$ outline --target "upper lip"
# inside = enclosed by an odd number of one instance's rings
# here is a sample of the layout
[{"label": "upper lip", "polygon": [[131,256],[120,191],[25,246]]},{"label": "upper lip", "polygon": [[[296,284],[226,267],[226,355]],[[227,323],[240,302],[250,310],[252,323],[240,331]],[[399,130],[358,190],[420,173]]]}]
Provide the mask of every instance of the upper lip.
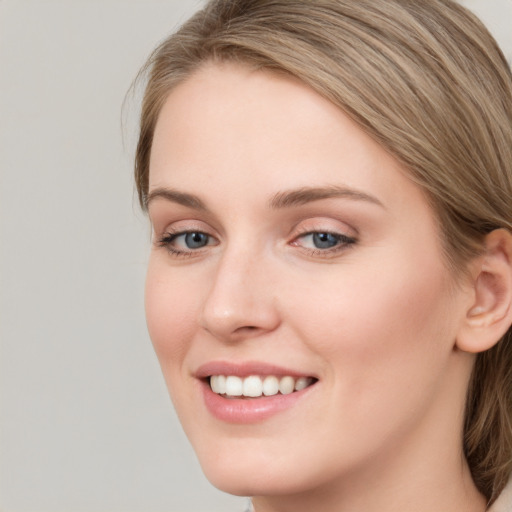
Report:
[{"label": "upper lip", "polygon": [[241,377],[245,377],[253,375],[264,376],[270,375],[277,376],[308,377],[315,377],[314,375],[272,364],[256,361],[239,362],[217,361],[211,361],[200,366],[195,372],[196,377],[202,379],[215,375],[229,375]]}]

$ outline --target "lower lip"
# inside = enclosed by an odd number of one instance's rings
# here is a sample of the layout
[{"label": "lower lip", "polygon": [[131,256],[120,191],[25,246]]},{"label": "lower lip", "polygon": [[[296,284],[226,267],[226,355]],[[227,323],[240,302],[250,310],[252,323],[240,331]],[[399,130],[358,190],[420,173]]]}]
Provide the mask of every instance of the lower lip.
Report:
[{"label": "lower lip", "polygon": [[232,423],[246,424],[259,422],[292,407],[308,393],[314,385],[308,387],[302,390],[285,395],[279,394],[267,397],[253,398],[248,399],[226,398],[213,392],[208,383],[202,382],[204,400],[207,409],[216,418],[225,422]]}]

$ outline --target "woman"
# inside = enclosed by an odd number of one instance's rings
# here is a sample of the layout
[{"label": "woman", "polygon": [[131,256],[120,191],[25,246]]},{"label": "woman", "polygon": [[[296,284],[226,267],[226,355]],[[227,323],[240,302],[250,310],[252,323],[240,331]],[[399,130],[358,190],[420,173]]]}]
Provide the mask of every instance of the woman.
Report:
[{"label": "woman", "polygon": [[210,3],[156,49],[149,61],[136,162],[136,179],[141,205],[149,212],[154,238],[147,275],[146,304],[148,328],[178,415],[209,480],[223,491],[252,496],[255,511],[457,511],[512,510],[506,486],[512,469],[512,205],[512,78],[507,63],[492,37],[475,17],[451,0],[318,0],[217,0]]}]

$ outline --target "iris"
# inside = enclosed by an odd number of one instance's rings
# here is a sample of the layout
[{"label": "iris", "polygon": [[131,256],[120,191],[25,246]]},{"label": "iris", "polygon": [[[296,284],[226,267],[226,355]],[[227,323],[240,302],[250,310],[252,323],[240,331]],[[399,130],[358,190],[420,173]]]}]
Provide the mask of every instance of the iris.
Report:
[{"label": "iris", "polygon": [[207,245],[210,237],[206,234],[201,232],[190,232],[185,234],[185,243],[188,249],[197,249],[203,247]]},{"label": "iris", "polygon": [[339,237],[331,233],[313,233],[312,240],[316,248],[321,249],[327,249],[336,246],[340,241]]}]

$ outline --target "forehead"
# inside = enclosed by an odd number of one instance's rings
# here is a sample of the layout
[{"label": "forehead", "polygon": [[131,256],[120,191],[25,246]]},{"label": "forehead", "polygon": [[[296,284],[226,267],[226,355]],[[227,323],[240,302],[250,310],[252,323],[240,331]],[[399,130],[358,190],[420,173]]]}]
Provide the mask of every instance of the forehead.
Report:
[{"label": "forehead", "polygon": [[[164,186],[192,189],[201,193],[222,193],[236,186],[241,194],[254,195],[256,191],[269,195],[280,189],[316,185],[343,185],[394,196],[403,186],[417,188],[410,181],[401,165],[378,144],[366,134],[336,106],[296,79],[267,71],[257,71],[245,65],[209,63],[198,70],[170,93],[161,111],[155,131],[150,164],[149,190]],[[421,195],[419,189],[414,192]]]}]

